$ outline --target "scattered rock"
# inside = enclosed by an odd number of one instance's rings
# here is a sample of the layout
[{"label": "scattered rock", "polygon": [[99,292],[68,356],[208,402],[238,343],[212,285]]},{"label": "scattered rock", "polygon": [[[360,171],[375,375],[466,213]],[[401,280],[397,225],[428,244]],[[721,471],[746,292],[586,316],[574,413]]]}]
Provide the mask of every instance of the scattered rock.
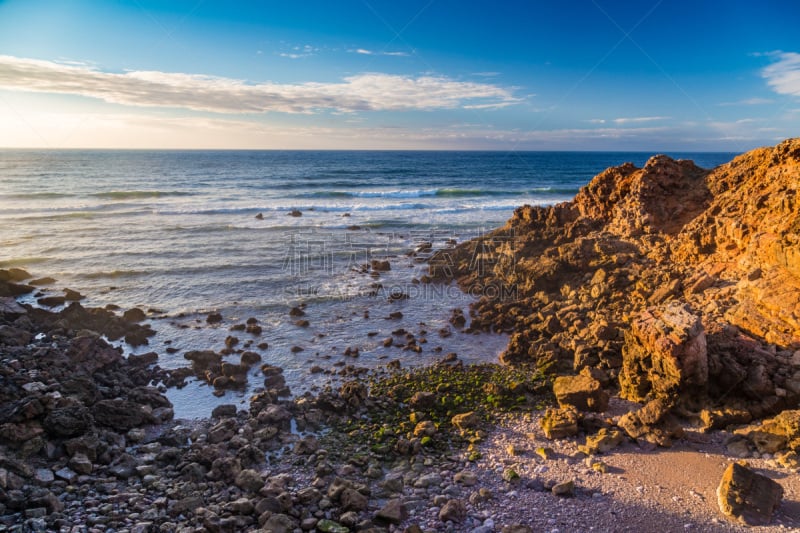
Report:
[{"label": "scattered rock", "polygon": [[440,510],[438,516],[442,522],[448,522],[461,523],[467,518],[467,509],[465,504],[462,500],[456,499],[450,499]]},{"label": "scattered rock", "polygon": [[589,375],[582,374],[577,376],[563,376],[556,378],[553,384],[553,391],[560,406],[563,408],[570,406],[582,411],[591,411],[600,412],[605,411],[608,405],[609,395],[603,390],[600,382]]},{"label": "scattered rock", "polygon": [[541,421],[541,425],[545,435],[549,439],[559,439],[576,435],[578,432],[578,414],[573,408],[551,409],[546,410],[545,414]]},{"label": "scattered rock", "polygon": [[766,525],[770,523],[774,512],[780,505],[783,497],[783,489],[781,485],[767,477],[754,472],[747,467],[737,463],[732,463],[726,468],[717,491],[719,507],[723,514],[749,525]]}]

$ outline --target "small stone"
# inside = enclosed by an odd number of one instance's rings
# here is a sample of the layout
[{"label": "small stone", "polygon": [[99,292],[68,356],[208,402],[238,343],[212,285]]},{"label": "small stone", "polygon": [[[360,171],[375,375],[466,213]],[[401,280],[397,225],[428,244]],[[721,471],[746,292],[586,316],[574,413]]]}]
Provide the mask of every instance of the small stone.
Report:
[{"label": "small stone", "polygon": [[470,411],[470,412],[459,414],[452,417],[451,422],[456,428],[462,431],[469,429],[474,429],[479,425],[480,421],[479,417],[474,411]]},{"label": "small stone", "polygon": [[92,463],[85,454],[81,453],[77,453],[69,460],[69,467],[74,471],[79,474],[91,474],[93,467]]},{"label": "small stone", "polygon": [[576,435],[578,431],[578,416],[576,411],[570,408],[552,409],[546,409],[545,414],[541,421],[541,425],[546,437],[552,440]]},{"label": "small stone", "polygon": [[56,479],[51,469],[44,468],[40,468],[35,470],[34,477],[36,481],[43,484],[47,484],[51,483]]},{"label": "small stone", "polygon": [[454,482],[460,485],[466,486],[470,487],[476,485],[478,481],[476,475],[470,471],[467,470],[456,473],[454,476]]},{"label": "small stone", "polygon": [[537,447],[534,451],[536,455],[540,457],[546,461],[552,459],[555,454],[554,450],[549,447]]},{"label": "small stone", "polygon": [[349,533],[350,529],[349,528],[331,520],[327,519],[322,519],[317,522],[316,526],[317,530],[323,533]]},{"label": "small stone", "polygon": [[258,492],[264,485],[264,481],[259,473],[251,469],[244,469],[236,477],[235,482],[236,486],[247,492]]},{"label": "small stone", "polygon": [[450,521],[456,523],[461,523],[467,518],[467,509],[465,503],[458,499],[451,499],[441,508],[438,514],[439,520],[446,522]]},{"label": "small stone", "polygon": [[519,481],[520,477],[518,473],[512,468],[507,468],[509,469],[505,469],[502,475],[503,480],[509,483],[513,483],[514,482]]},{"label": "small stone", "polygon": [[553,494],[559,496],[566,497],[574,495],[575,486],[574,481],[570,480],[565,482],[559,483],[553,486],[551,490]]},{"label": "small stone", "polygon": [[405,520],[408,516],[408,512],[403,502],[399,499],[391,499],[376,513],[376,519],[378,520],[387,522],[391,524],[398,524]]}]

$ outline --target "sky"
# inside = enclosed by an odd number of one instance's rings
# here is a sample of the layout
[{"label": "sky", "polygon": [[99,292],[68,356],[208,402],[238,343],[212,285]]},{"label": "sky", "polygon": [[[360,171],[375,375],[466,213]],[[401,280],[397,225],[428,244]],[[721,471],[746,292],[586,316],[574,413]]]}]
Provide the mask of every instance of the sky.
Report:
[{"label": "sky", "polygon": [[239,2],[228,0],[0,0],[0,147],[71,148],[569,150],[670,151],[743,151],[800,134],[800,4],[794,0],[775,1],[631,0],[499,1],[437,0],[316,0]]}]

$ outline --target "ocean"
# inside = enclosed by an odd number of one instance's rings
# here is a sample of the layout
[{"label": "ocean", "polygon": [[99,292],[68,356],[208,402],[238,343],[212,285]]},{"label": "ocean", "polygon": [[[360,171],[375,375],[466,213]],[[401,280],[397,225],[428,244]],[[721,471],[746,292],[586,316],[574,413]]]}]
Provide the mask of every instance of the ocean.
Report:
[{"label": "ocean", "polygon": [[[446,327],[453,308],[467,311],[475,296],[462,294],[455,286],[433,288],[414,281],[425,273],[426,242],[438,247],[464,241],[503,224],[520,204],[547,205],[570,200],[596,173],[629,160],[641,167],[651,154],[612,152],[84,151],[84,150],[0,150],[0,268],[23,267],[35,276],[54,276],[56,283],[43,288],[49,295],[68,287],[86,295],[83,306],[139,307],[148,312],[156,334],[147,347],[122,347],[129,353],[159,352],[161,367],[174,368],[188,364],[182,353],[193,349],[224,348],[225,337],[233,334],[260,352],[265,362],[282,367],[294,395],[320,388],[347,364],[371,368],[397,359],[405,367],[434,361],[453,351],[465,362],[495,361],[508,340],[504,335],[457,332],[445,338],[437,332]],[[169,394],[179,418],[205,417],[219,403],[242,403],[263,383],[255,367],[246,390],[227,392],[221,399],[199,381]],[[383,346],[383,340],[402,327],[427,343],[420,342],[421,352]],[[669,153],[709,168],[731,160],[733,153]],[[258,338],[228,328],[255,317],[264,330]],[[361,266],[374,259],[390,261],[391,270],[373,275]],[[305,304],[307,327],[294,324],[298,318],[289,316],[290,307]],[[224,322],[208,326],[204,318],[211,311],[221,312]],[[260,350],[254,346],[265,341],[270,347]],[[357,348],[358,357],[342,355]]]}]

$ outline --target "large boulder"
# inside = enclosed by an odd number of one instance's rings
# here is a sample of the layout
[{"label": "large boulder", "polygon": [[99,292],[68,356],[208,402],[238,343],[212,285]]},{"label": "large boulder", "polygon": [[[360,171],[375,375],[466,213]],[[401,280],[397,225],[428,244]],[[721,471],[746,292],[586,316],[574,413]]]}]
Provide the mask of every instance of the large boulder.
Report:
[{"label": "large boulder", "polygon": [[609,396],[602,388],[600,381],[599,381],[587,373],[582,373],[577,376],[561,376],[555,379],[553,386],[553,391],[558,402],[562,408],[570,406],[582,411],[591,411],[600,412],[605,411],[608,406]]},{"label": "large boulder", "polygon": [[623,353],[623,367],[619,377],[621,397],[640,402],[656,398],[676,398],[683,393],[702,394],[707,387],[709,370],[708,363],[706,337],[700,318],[685,305],[677,302],[671,302],[663,306],[646,309],[634,320],[626,337]]},{"label": "large boulder", "polygon": [[43,426],[47,433],[56,437],[75,437],[83,434],[92,426],[93,418],[88,409],[83,404],[54,409],[46,416],[43,422]]},{"label": "large boulder", "polygon": [[718,501],[720,509],[725,515],[749,525],[766,525],[770,523],[774,511],[780,506],[783,495],[783,489],[781,485],[767,477],[757,473],[738,463],[732,463],[726,468],[717,491]]},{"label": "large boulder", "polygon": [[151,422],[152,419],[139,404],[119,398],[103,400],[96,403],[94,407],[94,416],[97,423],[103,425],[108,426],[119,431],[127,431],[135,427]]}]

